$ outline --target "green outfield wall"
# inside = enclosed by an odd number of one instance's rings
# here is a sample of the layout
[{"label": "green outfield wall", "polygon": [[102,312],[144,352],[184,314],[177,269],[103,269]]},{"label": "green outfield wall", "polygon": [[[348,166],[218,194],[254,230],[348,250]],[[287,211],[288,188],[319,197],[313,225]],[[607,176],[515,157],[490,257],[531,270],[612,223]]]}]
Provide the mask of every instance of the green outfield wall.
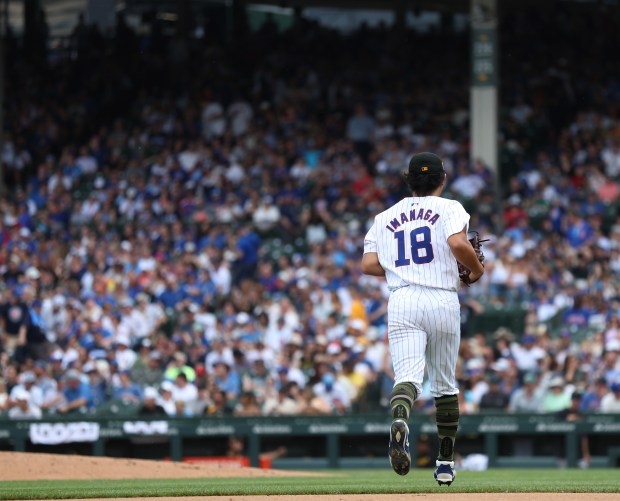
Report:
[{"label": "green outfield wall", "polygon": [[[386,416],[361,415],[353,416],[224,418],[216,417],[173,419],[144,419],[133,416],[94,419],[85,415],[68,419],[52,417],[39,421],[18,421],[0,420],[0,449],[20,451],[70,452],[100,456],[117,456],[165,458],[180,460],[189,457],[224,456],[230,435],[243,438],[251,465],[258,465],[260,455],[283,446],[287,448],[286,458],[273,460],[274,467],[329,468],[385,466],[390,419]],[[550,415],[525,415],[486,414],[461,416],[458,447],[463,454],[474,453],[487,454],[490,467],[515,466],[577,466],[582,453],[583,437],[588,437],[594,466],[618,466],[620,459],[620,415],[591,414],[576,422],[561,421]],[[428,449],[421,446],[421,440],[433,445],[436,431],[431,415],[420,415],[411,419],[411,449],[416,452]]]}]

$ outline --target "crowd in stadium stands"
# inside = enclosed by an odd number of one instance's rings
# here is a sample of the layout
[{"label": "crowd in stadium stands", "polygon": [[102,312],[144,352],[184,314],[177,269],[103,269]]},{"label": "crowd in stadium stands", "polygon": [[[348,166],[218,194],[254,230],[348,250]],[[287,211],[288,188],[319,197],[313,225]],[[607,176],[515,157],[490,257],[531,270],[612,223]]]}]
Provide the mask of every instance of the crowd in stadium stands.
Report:
[{"label": "crowd in stadium stands", "polygon": [[[367,28],[346,36],[310,24],[279,36],[267,22],[262,31],[225,46],[210,39],[186,41],[134,35],[123,23],[110,41],[82,24],[74,31],[73,57],[42,64],[9,54],[5,143],[1,156],[10,190],[0,201],[1,347],[0,409],[11,418],[40,418],[44,413],[113,412],[129,407],[142,415],[183,416],[334,414],[385,411],[393,380],[386,335],[386,289],[384,281],[361,275],[359,268],[364,234],[375,214],[407,194],[401,175],[413,151],[434,151],[445,159],[449,182],[445,195],[462,200],[472,215],[471,227],[488,237],[486,273],[480,282],[462,291],[463,335],[458,372],[462,413],[495,410],[556,413],[567,418],[572,408],[584,412],[620,412],[620,220],[617,215],[620,174],[620,81],[602,67],[591,73],[589,55],[573,52],[554,69],[528,53],[528,65],[504,65],[501,143],[505,182],[497,202],[494,175],[481,161],[469,162],[466,34],[449,33],[417,34]],[[470,318],[496,305],[524,308],[525,330],[473,331]],[[572,19],[549,41],[561,54],[580,44],[562,45],[563,38],[580,19]],[[501,40],[505,47],[517,38],[524,21],[519,15]],[[434,408],[427,384],[416,405],[421,413]],[[611,42],[619,36],[603,24],[597,43]]]}]

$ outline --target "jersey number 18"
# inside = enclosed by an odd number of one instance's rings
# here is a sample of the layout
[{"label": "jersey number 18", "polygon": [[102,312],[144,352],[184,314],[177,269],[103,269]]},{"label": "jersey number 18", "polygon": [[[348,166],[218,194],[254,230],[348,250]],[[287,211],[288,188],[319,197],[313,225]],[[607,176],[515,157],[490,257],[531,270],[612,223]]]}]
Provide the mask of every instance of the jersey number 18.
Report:
[{"label": "jersey number 18", "polygon": [[[411,258],[415,264],[423,264],[430,263],[434,258],[431,237],[431,229],[427,226],[413,229],[409,234],[411,253]],[[406,257],[406,238],[405,231],[403,230],[394,233],[394,237],[397,241],[397,258],[394,266],[398,267],[410,265],[410,259]]]}]

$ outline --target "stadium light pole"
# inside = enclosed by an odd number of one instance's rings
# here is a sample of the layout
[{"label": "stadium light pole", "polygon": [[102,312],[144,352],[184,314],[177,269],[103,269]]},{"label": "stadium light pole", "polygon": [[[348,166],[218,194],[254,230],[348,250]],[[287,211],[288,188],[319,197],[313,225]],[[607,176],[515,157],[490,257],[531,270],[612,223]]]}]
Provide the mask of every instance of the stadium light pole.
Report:
[{"label": "stadium light pole", "polygon": [[[470,159],[473,162],[480,158],[492,171],[495,181],[495,195],[498,208],[501,201],[501,188],[498,152],[498,83],[499,85],[497,30],[497,0],[471,0],[470,6],[471,32],[471,84],[470,107],[470,136],[471,140]],[[501,226],[501,219],[496,223]]]}]

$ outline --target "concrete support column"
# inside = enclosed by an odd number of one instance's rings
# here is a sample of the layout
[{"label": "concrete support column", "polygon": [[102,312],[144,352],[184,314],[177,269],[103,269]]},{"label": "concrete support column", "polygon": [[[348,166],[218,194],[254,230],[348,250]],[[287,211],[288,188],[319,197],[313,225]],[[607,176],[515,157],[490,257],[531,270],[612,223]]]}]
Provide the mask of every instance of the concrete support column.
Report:
[{"label": "concrete support column", "polygon": [[472,161],[480,158],[496,175],[498,171],[498,156],[497,135],[498,123],[497,102],[498,94],[496,86],[488,87],[475,87],[471,87],[470,106],[471,123],[470,126],[471,148],[470,152]]},{"label": "concrete support column", "polygon": [[496,0],[471,0],[471,97],[470,112],[471,160],[482,159],[497,175],[498,171],[498,147],[497,142],[498,120],[498,54],[496,25],[497,21]]}]

